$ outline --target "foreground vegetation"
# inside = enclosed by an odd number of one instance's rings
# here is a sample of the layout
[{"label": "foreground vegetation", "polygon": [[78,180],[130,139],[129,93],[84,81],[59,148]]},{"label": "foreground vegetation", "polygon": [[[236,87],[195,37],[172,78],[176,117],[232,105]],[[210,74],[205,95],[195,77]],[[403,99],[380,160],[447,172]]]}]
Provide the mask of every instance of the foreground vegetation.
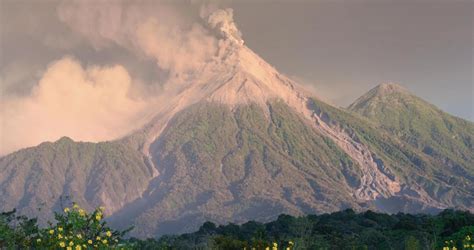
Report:
[{"label": "foreground vegetation", "polygon": [[263,224],[251,221],[241,225],[230,224],[223,226],[217,226],[210,222],[206,222],[197,232],[175,236],[164,236],[158,240],[136,241],[138,248],[150,248],[181,249],[195,248],[204,249],[208,248],[227,249],[259,249],[272,248],[272,243],[277,243],[279,249],[328,249],[468,249],[474,249],[474,242],[472,238],[474,231],[474,215],[468,212],[446,210],[436,215],[422,215],[399,214],[391,215],[369,211],[362,213],[356,213],[350,209],[336,213],[298,217],[282,215],[275,221]]},{"label": "foreground vegetation", "polygon": [[55,213],[55,217],[56,223],[49,222],[47,227],[40,228],[37,223],[37,218],[31,219],[24,216],[17,216],[15,210],[6,212],[0,214],[0,249],[27,249],[31,248],[36,249],[65,249],[69,250],[96,249],[112,249],[128,245],[122,238],[128,231],[116,231],[109,228],[103,220],[103,206],[90,213],[79,207],[77,204],[73,203],[71,207],[65,207],[63,213]]},{"label": "foreground vegetation", "polygon": [[446,210],[436,215],[386,214],[369,211],[360,214],[350,210],[328,214],[297,217],[282,215],[272,222],[262,223],[251,221],[241,225],[232,224],[217,226],[211,222],[204,223],[199,230],[193,233],[143,240],[133,238],[123,239],[128,231],[116,231],[109,228],[103,220],[102,207],[89,213],[75,204],[70,207],[66,207],[62,213],[55,213],[55,223],[50,223],[45,227],[39,227],[36,220],[16,215],[15,211],[0,213],[0,249],[23,249],[27,248],[80,250],[85,249],[271,249],[427,249],[455,250],[460,249],[474,249],[474,214],[462,211]]}]

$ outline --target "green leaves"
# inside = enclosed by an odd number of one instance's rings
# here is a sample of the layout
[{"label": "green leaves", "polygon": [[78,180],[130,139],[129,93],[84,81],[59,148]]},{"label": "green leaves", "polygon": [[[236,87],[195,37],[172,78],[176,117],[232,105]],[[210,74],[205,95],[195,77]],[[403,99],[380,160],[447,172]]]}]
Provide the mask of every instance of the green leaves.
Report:
[{"label": "green leaves", "polygon": [[30,219],[24,216],[16,216],[16,209],[6,212],[2,212],[0,215],[0,248],[6,247],[8,248],[12,248],[16,247],[21,248],[25,248],[29,247],[33,243],[35,238],[39,236],[39,230],[36,219]]},{"label": "green leaves", "polygon": [[55,223],[49,222],[49,226],[44,228],[39,228],[36,219],[29,219],[23,216],[15,216],[16,210],[0,214],[0,248],[4,247],[9,248],[30,248],[57,249],[59,248],[79,250],[86,249],[105,249],[126,248],[127,244],[121,239],[127,231],[116,231],[108,227],[103,219],[103,208],[99,208],[90,213],[79,207],[74,202],[72,208],[66,207],[63,213],[55,213]]},{"label": "green leaves", "polygon": [[[413,215],[400,213],[391,215],[369,211],[362,213],[356,213],[350,209],[329,214],[295,217],[287,215],[280,215],[277,220],[266,223],[261,223],[252,221],[239,225],[232,224],[217,226],[209,222],[204,223],[200,230],[194,233],[163,237],[158,240],[147,240],[146,244],[148,248],[163,249],[257,249],[272,249],[274,242],[281,249],[332,249],[441,249],[445,247],[461,249],[473,249],[474,215],[468,212],[447,210],[437,215],[429,215],[423,214]],[[137,245],[143,246],[144,241],[138,241]],[[439,225],[437,228],[432,225]]]}]

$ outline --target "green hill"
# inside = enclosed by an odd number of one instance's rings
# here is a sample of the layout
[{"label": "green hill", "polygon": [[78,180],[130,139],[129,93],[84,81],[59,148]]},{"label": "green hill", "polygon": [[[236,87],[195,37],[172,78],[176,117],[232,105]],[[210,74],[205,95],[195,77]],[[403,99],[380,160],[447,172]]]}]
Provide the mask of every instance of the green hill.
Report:
[{"label": "green hill", "polygon": [[0,211],[6,211],[16,208],[23,214],[35,215],[40,214],[39,221],[44,222],[52,217],[52,210],[61,210],[61,198],[69,198],[81,204],[84,208],[91,209],[100,205],[107,206],[106,214],[110,214],[138,197],[148,185],[148,181],[153,177],[153,170],[142,154],[132,149],[126,145],[115,142],[87,143],[73,141],[66,136],[53,143],[47,142],[34,147],[22,150],[4,157],[0,158],[0,192],[1,196]]}]

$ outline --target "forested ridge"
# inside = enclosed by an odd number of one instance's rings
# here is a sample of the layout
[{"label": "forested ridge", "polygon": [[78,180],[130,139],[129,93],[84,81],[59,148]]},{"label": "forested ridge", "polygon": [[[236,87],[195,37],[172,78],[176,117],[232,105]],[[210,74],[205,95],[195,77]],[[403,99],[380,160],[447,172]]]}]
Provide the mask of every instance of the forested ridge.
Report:
[{"label": "forested ridge", "polygon": [[436,215],[420,214],[408,214],[400,213],[392,215],[370,211],[357,213],[350,209],[329,214],[296,217],[288,215],[280,215],[275,221],[264,223],[250,221],[241,225],[231,224],[217,226],[211,222],[204,223],[199,230],[193,233],[170,236],[164,236],[158,239],[139,240],[131,239],[141,249],[248,249],[272,249],[275,243],[279,249],[328,249],[448,249],[474,249],[474,243],[471,239],[474,233],[474,215],[466,211],[445,210]]}]

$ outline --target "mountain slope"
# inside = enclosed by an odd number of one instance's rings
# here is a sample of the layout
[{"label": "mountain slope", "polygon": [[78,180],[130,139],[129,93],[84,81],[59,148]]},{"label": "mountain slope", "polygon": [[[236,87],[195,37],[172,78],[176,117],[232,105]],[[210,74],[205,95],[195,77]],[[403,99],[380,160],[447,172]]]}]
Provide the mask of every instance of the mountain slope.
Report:
[{"label": "mountain slope", "polygon": [[107,208],[106,213],[111,214],[124,205],[140,196],[149,181],[154,175],[154,171],[140,152],[135,151],[126,145],[115,142],[87,143],[75,142],[68,138],[64,137],[53,143],[43,143],[36,147],[28,148],[0,158],[0,190],[1,198],[0,207],[1,211],[17,208],[21,213],[37,215],[39,207],[46,212],[39,218],[43,222],[51,218],[51,211],[60,209],[61,204],[60,197],[65,198],[69,196],[85,208],[91,209],[104,204]]},{"label": "mountain slope", "polygon": [[373,89],[350,105],[349,109],[375,122],[379,128],[385,130],[396,138],[412,146],[414,150],[420,153],[426,158],[430,159],[430,166],[438,172],[438,178],[444,179],[447,184],[455,186],[474,181],[474,123],[449,115],[423,100],[411,94],[401,86],[394,84],[382,84]]},{"label": "mountain slope", "polygon": [[408,143],[384,129],[381,129],[379,124],[364,117],[360,117],[350,112],[346,112],[315,100],[318,113],[327,120],[342,127],[354,136],[356,140],[368,145],[372,153],[376,154],[377,161],[381,160],[382,165],[391,169],[403,184],[401,191],[394,196],[376,199],[375,203],[381,211],[395,212],[399,211],[414,212],[419,211],[423,203],[434,208],[456,207],[462,209],[474,210],[474,176],[471,171],[474,165],[472,160],[462,167],[461,171],[456,171],[444,162],[427,154],[418,148]]},{"label": "mountain slope", "polygon": [[[423,100],[411,94],[401,86],[394,84],[381,84],[364,95],[350,105],[348,109],[352,111],[360,114],[379,124],[381,128],[387,131],[413,146],[422,150],[426,154],[445,161],[450,165],[456,165],[469,166],[474,160],[474,124],[465,120],[449,115]],[[474,172],[474,167],[469,169]]]},{"label": "mountain slope", "polygon": [[[454,184],[438,177],[444,174],[436,169],[432,159],[425,157],[422,152],[387,133],[366,119],[310,98],[307,109],[313,112],[310,120],[280,100],[267,101],[266,108],[256,104],[241,105],[236,108],[214,102],[201,102],[176,114],[155,142],[150,147],[150,154],[160,174],[152,183],[142,197],[114,215],[112,219],[119,227],[131,224],[140,225],[133,233],[142,237],[174,232],[190,231],[206,220],[222,223],[230,221],[241,222],[249,219],[268,220],[282,213],[297,214],[336,211],[349,206],[358,210],[371,209],[392,212],[433,212],[451,206],[466,209],[473,208],[474,192],[469,176],[456,176],[463,182]],[[360,149],[362,154],[376,163],[375,169],[366,165],[361,167],[355,147]],[[352,148],[343,143],[348,141],[357,146]]]},{"label": "mountain slope", "polygon": [[266,116],[261,107],[255,104],[242,106],[233,111],[226,105],[206,102],[195,105],[177,114],[151,148],[151,154],[160,174],[143,198],[124,210],[116,221],[122,221],[128,218],[137,225],[141,225],[136,234],[143,236],[190,230],[196,227],[206,219],[220,222],[231,221],[244,221],[250,218],[259,219],[270,219],[281,213],[302,214],[337,210],[348,207],[360,208],[367,205],[354,198],[351,193],[353,187],[358,186],[359,178],[362,174],[356,164],[328,138],[314,131],[305,120],[279,100],[268,104],[269,116]]}]

